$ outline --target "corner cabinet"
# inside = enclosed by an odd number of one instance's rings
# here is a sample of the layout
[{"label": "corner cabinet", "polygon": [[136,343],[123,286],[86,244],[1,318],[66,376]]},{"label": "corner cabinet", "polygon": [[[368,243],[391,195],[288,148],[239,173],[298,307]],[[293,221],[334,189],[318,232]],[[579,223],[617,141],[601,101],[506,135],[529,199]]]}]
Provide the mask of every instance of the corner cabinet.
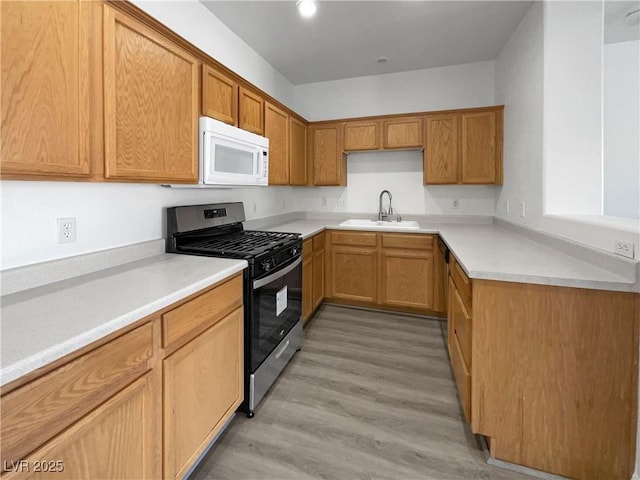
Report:
[{"label": "corner cabinet", "polygon": [[503,107],[491,107],[471,110],[429,114],[425,116],[424,177],[424,184],[502,184],[503,178],[502,170],[503,158],[502,152],[503,138]]},{"label": "corner cabinet", "polygon": [[41,2],[13,1],[0,1],[0,68],[1,72],[0,171],[3,178],[46,179],[87,179],[93,172],[92,162],[102,162],[102,128],[99,118],[102,113],[101,87],[102,45],[94,31],[101,32],[101,3],[75,0],[66,2],[50,1]]},{"label": "corner cabinet", "polygon": [[161,34],[129,16],[105,4],[103,37],[104,45],[104,121],[105,179],[175,183],[196,183],[198,176],[197,154],[198,146],[199,82],[198,78],[199,60]]},{"label": "corner cabinet", "polygon": [[292,116],[289,116],[289,143],[290,141],[289,156],[290,172],[289,181],[290,185],[303,186],[307,185],[308,181],[307,156],[307,128],[306,124]]}]

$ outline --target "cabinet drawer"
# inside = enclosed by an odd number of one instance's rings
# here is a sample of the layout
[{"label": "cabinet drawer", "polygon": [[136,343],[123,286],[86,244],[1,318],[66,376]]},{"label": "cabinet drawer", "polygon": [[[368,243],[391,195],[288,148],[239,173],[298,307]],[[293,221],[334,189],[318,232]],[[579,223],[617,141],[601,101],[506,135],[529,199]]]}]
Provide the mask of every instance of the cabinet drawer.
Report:
[{"label": "cabinet drawer", "polygon": [[324,232],[323,232],[314,236],[312,240],[313,240],[313,249],[314,253],[324,249],[325,247],[325,236]]},{"label": "cabinet drawer", "polygon": [[471,370],[472,364],[472,358],[471,354],[472,350],[472,320],[460,296],[458,289],[454,287],[451,293],[453,295],[452,304],[452,311],[451,313],[454,332],[458,339],[461,353],[467,367]]},{"label": "cabinet drawer", "polygon": [[465,417],[468,423],[471,423],[471,375],[469,371],[466,367],[463,359],[458,339],[454,333],[452,341],[451,360],[460,399]]},{"label": "cabinet drawer", "polygon": [[399,234],[382,234],[382,244],[383,248],[417,249],[433,249],[433,235]]},{"label": "cabinet drawer", "polygon": [[182,343],[208,328],[228,314],[243,304],[243,294],[242,275],[237,275],[231,279],[188,302],[164,314],[162,318],[163,322],[163,347],[167,347]]},{"label": "cabinet drawer", "polygon": [[148,362],[153,354],[152,324],[147,323],[76,359],[10,393],[3,396],[1,400],[1,411],[2,463],[20,460],[106,400],[119,390],[149,369]]},{"label": "cabinet drawer", "polygon": [[311,257],[313,253],[313,238],[309,238],[303,241],[302,250],[302,255],[303,259],[305,259]]},{"label": "cabinet drawer", "polygon": [[335,245],[365,246],[370,247],[376,247],[377,243],[376,233],[368,232],[333,231],[331,234],[331,243]]},{"label": "cabinet drawer", "polygon": [[455,257],[451,255],[450,260],[450,274],[459,292],[460,297],[470,313],[471,312],[472,306],[472,294],[471,281],[466,274],[464,270]]}]

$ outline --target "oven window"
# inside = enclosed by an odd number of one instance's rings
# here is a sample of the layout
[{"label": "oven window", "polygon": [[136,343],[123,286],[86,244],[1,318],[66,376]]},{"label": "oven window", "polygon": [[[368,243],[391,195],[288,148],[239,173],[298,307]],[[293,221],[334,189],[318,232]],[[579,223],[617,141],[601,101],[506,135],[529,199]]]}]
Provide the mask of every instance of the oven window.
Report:
[{"label": "oven window", "polygon": [[251,151],[244,150],[217,143],[214,145],[215,151],[215,170],[219,172],[235,174],[252,175],[254,174],[254,153]]},{"label": "oven window", "polygon": [[[252,331],[251,372],[255,371],[280,342],[282,339],[301,318],[302,270],[299,264],[295,269],[283,276],[259,288],[252,291],[253,299],[252,306],[253,310],[252,321]],[[284,301],[286,297],[286,308]]]}]

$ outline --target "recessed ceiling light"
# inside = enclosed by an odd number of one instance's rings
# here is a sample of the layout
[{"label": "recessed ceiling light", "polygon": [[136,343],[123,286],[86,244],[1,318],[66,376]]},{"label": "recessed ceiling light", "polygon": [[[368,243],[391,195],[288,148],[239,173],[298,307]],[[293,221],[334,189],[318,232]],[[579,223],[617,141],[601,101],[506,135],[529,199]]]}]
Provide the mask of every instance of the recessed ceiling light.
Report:
[{"label": "recessed ceiling light", "polygon": [[376,62],[379,64],[384,64],[388,62],[388,58],[386,57],[381,57],[376,60]]},{"label": "recessed ceiling light", "polygon": [[296,4],[299,12],[302,17],[308,18],[312,17],[316,13],[317,7],[315,0],[298,0]]}]

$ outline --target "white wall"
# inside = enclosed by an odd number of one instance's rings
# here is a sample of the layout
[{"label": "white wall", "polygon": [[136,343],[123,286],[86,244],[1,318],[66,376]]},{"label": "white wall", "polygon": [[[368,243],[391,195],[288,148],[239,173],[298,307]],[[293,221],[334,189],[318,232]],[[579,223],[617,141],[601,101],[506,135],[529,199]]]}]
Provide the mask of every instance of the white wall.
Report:
[{"label": "white wall", "polygon": [[[291,199],[292,187],[257,187],[245,189],[172,189],[154,185],[66,182],[33,182],[5,181],[0,183],[0,190],[2,225],[2,239],[0,268],[4,269],[161,238],[165,236],[165,220],[162,207],[213,202],[244,201],[247,219],[257,218],[293,210],[296,205]],[[57,217],[77,217],[77,242],[57,244]]]},{"label": "white wall", "polygon": [[[413,214],[484,215],[493,215],[494,211],[496,186],[423,186],[422,151],[396,152],[357,153],[349,154],[347,162],[347,187],[327,187],[307,189],[299,189],[296,193],[296,202],[302,210],[320,212],[351,212],[377,214],[379,206],[379,193],[386,188],[393,194],[392,203],[395,213],[403,216]],[[459,200],[459,208],[453,208],[453,199]],[[338,206],[338,199],[344,200],[344,206]],[[387,200],[385,195],[384,205],[386,209]],[[324,197],[327,205],[322,206]]]},{"label": "white wall", "polygon": [[581,2],[569,1],[545,2],[544,15],[544,149],[545,209],[550,214],[602,214],[602,61],[603,39],[603,5],[601,1]]},{"label": "white wall", "polygon": [[295,110],[308,120],[313,121],[375,115],[475,107],[493,105],[494,61],[468,64],[381,75],[369,76],[301,85],[295,86]]},{"label": "white wall", "polygon": [[604,214],[609,215],[636,219],[640,217],[640,40],[604,45],[603,98],[604,196]]}]

